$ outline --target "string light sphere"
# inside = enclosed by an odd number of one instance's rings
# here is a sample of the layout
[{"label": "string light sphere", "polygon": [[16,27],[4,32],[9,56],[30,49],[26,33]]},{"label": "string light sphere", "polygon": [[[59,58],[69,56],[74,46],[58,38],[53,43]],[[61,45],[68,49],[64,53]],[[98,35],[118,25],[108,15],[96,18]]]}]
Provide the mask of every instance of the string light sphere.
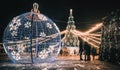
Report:
[{"label": "string light sphere", "polygon": [[4,32],[3,42],[4,48],[10,59],[15,63],[37,63],[46,62],[50,62],[55,60],[60,50],[61,46],[61,37],[60,32],[58,28],[54,22],[49,18],[42,14],[40,12],[38,9],[39,5],[36,3],[33,4],[33,9],[29,12],[25,13],[13,18],[11,22],[9,23]]}]

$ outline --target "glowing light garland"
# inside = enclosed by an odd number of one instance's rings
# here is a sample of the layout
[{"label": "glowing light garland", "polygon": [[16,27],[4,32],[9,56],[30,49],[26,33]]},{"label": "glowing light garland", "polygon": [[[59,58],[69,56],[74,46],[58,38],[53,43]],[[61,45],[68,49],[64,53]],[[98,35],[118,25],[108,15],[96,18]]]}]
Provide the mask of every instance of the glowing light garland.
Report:
[{"label": "glowing light garland", "polygon": [[[99,46],[101,43],[100,41],[102,40],[100,38],[101,37],[101,32],[91,33],[99,29],[102,27],[103,23],[100,23],[91,28],[92,28],[85,32],[79,31],[79,30],[73,30],[71,31],[74,35],[78,35],[84,41],[85,41],[92,46],[97,48],[99,48]],[[67,30],[62,31],[61,34],[64,34],[67,33]],[[65,39],[65,37],[62,38],[62,42]],[[93,42],[89,41],[92,40]],[[97,45],[95,43],[97,43]],[[95,43],[92,43],[95,42]],[[86,39],[88,39],[86,40]],[[98,45],[98,46],[97,46]]]},{"label": "glowing light garland", "polygon": [[103,24],[104,23],[100,23],[96,25],[84,33],[90,33],[95,31],[101,28]]},{"label": "glowing light garland", "polygon": [[98,38],[94,36],[88,36],[91,38],[96,40],[101,41],[100,37]]}]

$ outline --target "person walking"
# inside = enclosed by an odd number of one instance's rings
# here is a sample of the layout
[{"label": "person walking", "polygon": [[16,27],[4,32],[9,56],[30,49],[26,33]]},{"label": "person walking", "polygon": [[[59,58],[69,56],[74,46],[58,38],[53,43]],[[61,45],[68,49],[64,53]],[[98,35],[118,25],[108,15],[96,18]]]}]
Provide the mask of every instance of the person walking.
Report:
[{"label": "person walking", "polygon": [[91,53],[94,61],[96,53],[96,49],[97,48],[93,47],[92,46]]},{"label": "person walking", "polygon": [[84,59],[86,62],[87,58],[87,53],[88,55],[87,48],[87,44],[88,43],[84,42]]},{"label": "person walking", "polygon": [[91,51],[90,47],[91,48],[87,42],[85,42],[84,45],[84,53],[85,57],[84,60],[86,61],[90,61],[90,49]]},{"label": "person walking", "polygon": [[87,42],[87,61],[90,61],[90,57],[91,47]]},{"label": "person walking", "polygon": [[82,59],[83,49],[83,45],[80,41],[79,50],[80,60],[84,60]]}]

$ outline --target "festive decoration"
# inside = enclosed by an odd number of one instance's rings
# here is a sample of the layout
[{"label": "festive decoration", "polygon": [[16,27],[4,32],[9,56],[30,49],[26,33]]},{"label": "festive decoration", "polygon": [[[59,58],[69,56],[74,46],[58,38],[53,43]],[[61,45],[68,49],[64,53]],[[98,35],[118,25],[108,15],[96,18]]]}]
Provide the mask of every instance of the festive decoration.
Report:
[{"label": "festive decoration", "polygon": [[[78,37],[80,36],[76,36],[78,35],[72,33],[72,31],[73,33],[76,27],[74,24],[75,23],[74,20],[72,13],[72,9],[70,9],[70,15],[68,19],[68,24],[66,28],[66,32],[64,38],[62,40],[62,47],[65,48],[65,47],[69,49],[70,50],[70,55],[73,55],[75,50],[76,51],[78,52],[76,54],[80,53],[79,52],[79,42]],[[75,48],[71,49],[70,48],[74,47]]]},{"label": "festive decoration", "polygon": [[58,54],[61,46],[61,36],[59,32],[59,30],[55,23],[50,19],[44,15],[40,13],[40,11],[38,9],[38,4],[36,3],[33,4],[33,10],[32,8],[31,12],[25,13],[18,16],[14,18],[13,19],[8,25],[5,30],[4,33],[3,41],[4,45],[4,50],[5,48],[6,52],[10,58],[14,63],[35,63],[46,62],[50,62],[54,60]]},{"label": "festive decoration", "polygon": [[105,60],[117,63],[120,63],[120,18],[119,20],[120,16],[120,11],[118,10],[113,12],[112,13],[104,18],[104,20],[102,28],[102,37],[100,38],[102,38],[101,42],[100,53],[100,58],[101,60]]},{"label": "festive decoration", "polygon": [[78,36],[77,36],[72,33],[75,29],[77,27],[73,24],[75,23],[73,19],[72,13],[72,9],[70,9],[70,15],[68,19],[68,24],[66,28],[67,32],[66,31],[65,36],[62,43],[64,43],[63,47],[72,47],[70,46],[74,47],[78,47],[79,45],[79,43]]}]

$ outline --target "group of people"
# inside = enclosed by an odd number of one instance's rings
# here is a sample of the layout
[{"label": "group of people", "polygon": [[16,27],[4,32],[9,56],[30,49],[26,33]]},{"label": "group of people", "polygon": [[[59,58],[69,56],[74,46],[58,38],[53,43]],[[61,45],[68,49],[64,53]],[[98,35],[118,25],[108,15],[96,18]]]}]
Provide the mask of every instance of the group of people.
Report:
[{"label": "group of people", "polygon": [[[83,42],[85,43],[81,43],[83,44],[79,46],[79,47],[80,60],[82,60],[84,59],[86,61],[90,61],[91,57],[90,59],[90,55],[94,56],[93,57],[93,61],[95,58],[96,52],[96,48],[95,47],[91,47],[87,42]],[[84,51],[84,58],[82,57],[83,53]]]}]

